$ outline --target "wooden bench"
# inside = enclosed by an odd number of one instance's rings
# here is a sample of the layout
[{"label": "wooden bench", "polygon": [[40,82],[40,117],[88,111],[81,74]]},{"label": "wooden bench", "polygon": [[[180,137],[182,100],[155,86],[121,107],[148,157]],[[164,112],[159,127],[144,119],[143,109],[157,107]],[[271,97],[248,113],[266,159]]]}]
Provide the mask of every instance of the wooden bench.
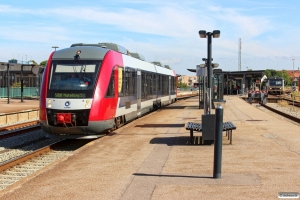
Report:
[{"label": "wooden bench", "polygon": [[[186,126],[186,130],[190,130],[190,141],[192,145],[193,143],[193,131],[203,132],[202,131],[202,124],[199,123],[189,122],[188,123]],[[236,128],[236,126],[231,122],[223,122],[223,131],[226,131],[226,136],[228,136],[229,141],[230,139],[230,144],[232,144],[232,130],[235,130]]]}]

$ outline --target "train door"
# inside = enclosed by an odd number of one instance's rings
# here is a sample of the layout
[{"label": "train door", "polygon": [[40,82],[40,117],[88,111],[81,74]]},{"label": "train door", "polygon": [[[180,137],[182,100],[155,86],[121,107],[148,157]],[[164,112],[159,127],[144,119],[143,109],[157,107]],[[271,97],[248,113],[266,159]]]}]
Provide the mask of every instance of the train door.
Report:
[{"label": "train door", "polygon": [[136,83],[137,90],[137,94],[136,92],[137,96],[137,115],[140,115],[141,113],[141,72],[138,68],[137,73],[137,85]]},{"label": "train door", "polygon": [[169,94],[168,92],[169,96],[169,103],[171,103],[171,76],[168,76],[168,80],[169,78],[168,83],[168,88]]}]

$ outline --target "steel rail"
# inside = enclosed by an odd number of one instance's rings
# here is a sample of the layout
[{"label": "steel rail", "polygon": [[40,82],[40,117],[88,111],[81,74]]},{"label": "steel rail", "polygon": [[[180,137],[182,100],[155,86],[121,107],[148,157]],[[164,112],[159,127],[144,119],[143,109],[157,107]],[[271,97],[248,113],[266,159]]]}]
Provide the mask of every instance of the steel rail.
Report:
[{"label": "steel rail", "polygon": [[34,151],[13,159],[9,160],[4,163],[0,165],[0,171],[3,171],[8,169],[19,164],[28,160],[32,158],[45,153],[50,151],[51,150],[51,146],[55,144],[52,144],[47,146]]},{"label": "steel rail", "polygon": [[26,123],[27,127],[17,128],[13,130],[0,131],[0,140],[7,138],[12,137],[23,134],[28,132],[37,130],[41,129],[40,124],[38,123],[32,123],[31,125],[28,123]]},{"label": "steel rail", "polygon": [[275,109],[264,104],[260,104],[260,105],[269,110],[284,117],[289,119],[300,124],[300,118],[295,117],[288,114]]}]

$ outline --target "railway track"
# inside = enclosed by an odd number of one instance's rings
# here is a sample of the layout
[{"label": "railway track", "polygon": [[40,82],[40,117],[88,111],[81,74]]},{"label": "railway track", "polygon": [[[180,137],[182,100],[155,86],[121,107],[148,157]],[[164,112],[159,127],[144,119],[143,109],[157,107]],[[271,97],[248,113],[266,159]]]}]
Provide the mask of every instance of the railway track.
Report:
[{"label": "railway track", "polygon": [[15,130],[13,129],[18,129],[26,127],[35,125],[39,124],[39,120],[32,120],[34,121],[20,123],[11,125],[7,125],[2,127],[0,127],[0,133],[4,131]]},{"label": "railway track", "polygon": [[0,130],[0,140],[7,138],[12,137],[23,134],[29,132],[37,130],[40,130],[41,128],[38,120],[34,120],[36,121],[22,123],[14,125],[11,125],[6,127],[2,127]]},{"label": "railway track", "polygon": [[300,118],[298,117],[293,116],[287,113],[276,109],[264,104],[260,104],[260,105],[269,110],[275,113],[288,119],[292,121],[300,124]]},{"label": "railway track", "polygon": [[62,141],[55,142],[51,144],[28,153],[18,157],[9,160],[5,162],[0,165],[0,190],[5,188],[36,172],[44,167],[49,165],[55,161],[65,156],[71,155],[72,152],[90,142],[92,140],[60,140]]}]

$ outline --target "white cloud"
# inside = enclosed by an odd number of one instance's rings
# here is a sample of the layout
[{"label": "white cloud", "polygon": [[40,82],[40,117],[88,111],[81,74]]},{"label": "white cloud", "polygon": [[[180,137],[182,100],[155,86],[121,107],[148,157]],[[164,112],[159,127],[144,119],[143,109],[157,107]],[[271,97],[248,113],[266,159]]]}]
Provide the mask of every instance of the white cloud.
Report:
[{"label": "white cloud", "polygon": [[64,28],[57,26],[58,27],[36,26],[32,26],[24,25],[22,26],[12,26],[8,28],[5,26],[0,26],[0,30],[5,30],[0,32],[0,37],[6,39],[20,41],[35,42],[50,43],[49,39],[57,41],[58,40],[63,41],[68,39],[67,35],[66,37],[66,32],[67,32]]},{"label": "white cloud", "polygon": [[181,62],[180,58],[172,58],[168,59],[164,59],[160,60],[161,62],[167,64],[171,65],[176,63],[180,63]]},{"label": "white cloud", "polygon": [[[126,2],[136,7],[123,7],[108,8],[103,6],[95,7],[82,6],[74,7],[69,6],[49,8],[34,8],[34,12],[30,9],[6,5],[0,5],[0,15],[9,21],[10,16],[31,17],[26,23],[17,20],[0,25],[0,30],[7,30],[0,32],[0,42],[10,43],[6,41],[18,43],[24,41],[26,45],[30,42],[39,47],[39,55],[45,58],[51,52],[50,45],[57,45],[62,48],[77,42],[84,42],[89,43],[95,41],[99,42],[107,40],[112,40],[111,42],[119,43],[133,52],[136,51],[144,55],[148,61],[157,60],[183,71],[187,68],[192,68],[201,62],[201,57],[206,57],[207,51],[207,40],[199,38],[198,33],[200,29],[211,31],[217,29],[221,30],[221,37],[212,41],[213,56],[216,62],[226,62],[226,67],[236,66],[238,57],[238,38],[242,38],[242,62],[248,62],[250,68],[250,62],[260,65],[259,59],[264,59],[276,64],[279,60],[288,60],[298,56],[298,50],[299,42],[297,36],[290,31],[297,32],[298,27],[293,29],[287,24],[281,24],[262,12],[269,8],[262,6],[254,7],[263,10],[259,15],[244,11],[254,10],[240,5],[241,9],[227,7],[215,6],[212,1],[200,1],[170,2],[152,1],[147,3],[147,7],[140,9],[139,5],[146,5],[143,1],[130,0]],[[11,57],[13,49],[8,52],[2,50],[7,47],[1,46],[2,53],[1,58],[8,53],[7,57]]]}]

